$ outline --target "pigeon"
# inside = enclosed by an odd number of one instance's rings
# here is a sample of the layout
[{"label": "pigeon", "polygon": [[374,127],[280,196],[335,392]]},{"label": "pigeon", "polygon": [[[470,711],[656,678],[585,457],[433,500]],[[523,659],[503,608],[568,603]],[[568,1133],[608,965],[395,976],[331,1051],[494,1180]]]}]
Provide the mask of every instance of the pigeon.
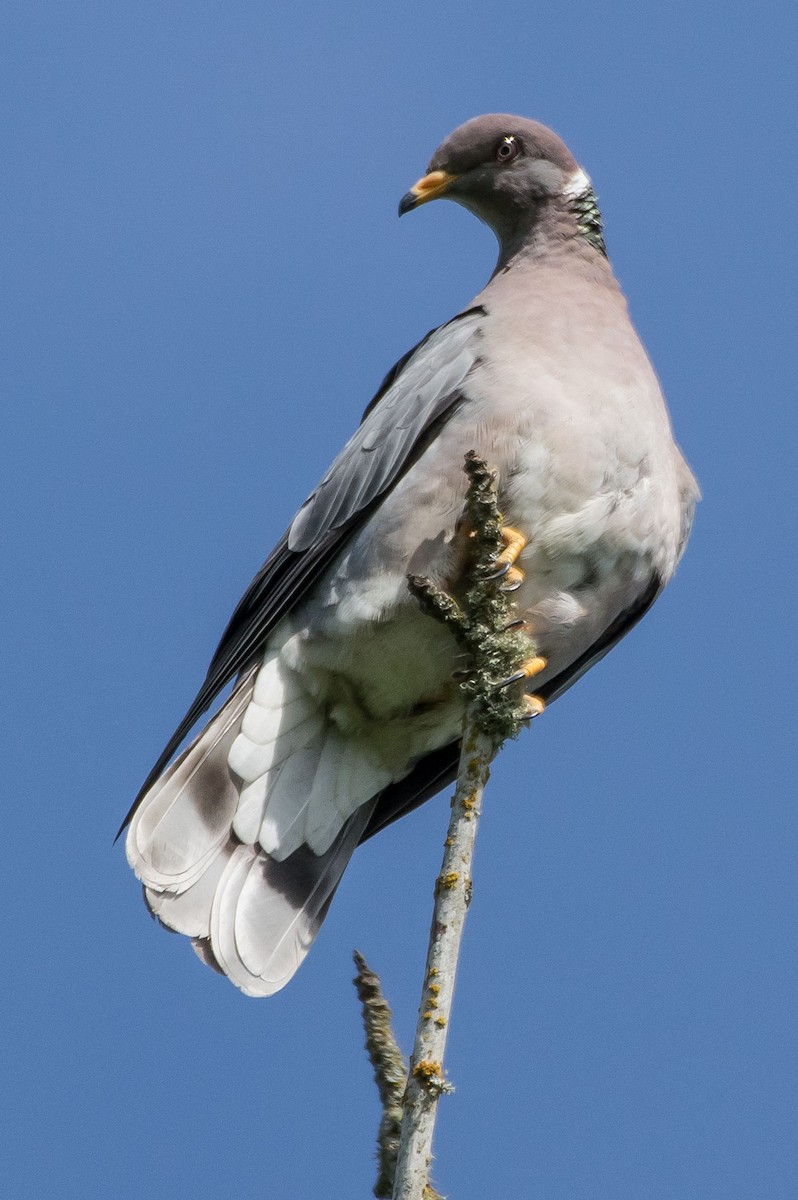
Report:
[{"label": "pigeon", "polygon": [[[461,523],[466,485],[463,457],[474,451],[495,470],[504,531],[500,568],[536,650],[530,712],[541,713],[638,623],[674,573],[690,531],[699,488],[673,438],[664,398],[607,258],[599,206],[589,178],[557,135],[533,120],[503,113],[472,118],[449,135],[435,152],[425,175],[401,198],[400,216],[440,197],[457,202],[490,226],[499,242],[498,262],[486,286],[465,309],[426,336],[388,372],[353,434],[254,578],[229,621],[198,694],[155,764],[125,820],[127,857],[159,922],[189,937],[200,957],[252,997],[273,994],[287,983],[308,953],[355,847],[451,783],[456,774],[465,702],[457,674],[459,649],[446,627],[423,613],[408,587],[408,575],[425,576],[444,591],[455,592],[465,564]],[[231,682],[233,691],[187,747],[174,757],[203,714]]]}]

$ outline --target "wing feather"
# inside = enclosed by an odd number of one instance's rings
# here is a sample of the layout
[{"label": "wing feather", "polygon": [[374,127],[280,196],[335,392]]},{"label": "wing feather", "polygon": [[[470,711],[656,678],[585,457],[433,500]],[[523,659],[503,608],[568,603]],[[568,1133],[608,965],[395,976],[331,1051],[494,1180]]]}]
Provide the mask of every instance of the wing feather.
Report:
[{"label": "wing feather", "polygon": [[448,410],[458,398],[458,390],[477,359],[476,335],[484,313],[482,309],[474,309],[435,331],[425,342],[422,350],[412,357],[347,443],[319,485],[300,509],[290,527],[288,544],[291,551],[309,550],[326,531],[344,526],[356,512],[364,509],[393,483],[402,467],[412,459],[413,451],[426,430]]},{"label": "wing feather", "polygon": [[189,732],[224,687],[254,662],[277,623],[296,605],[320,577],[374,505],[385,495],[423,450],[432,429],[462,402],[461,385],[478,359],[478,334],[485,309],[475,306],[432,332],[390,370],[365,412],[360,425],[253,580],[235,610],[217,648],[199,692],[151,770],[117,833],[117,838],[130,822],[142,798],[160,775]]}]

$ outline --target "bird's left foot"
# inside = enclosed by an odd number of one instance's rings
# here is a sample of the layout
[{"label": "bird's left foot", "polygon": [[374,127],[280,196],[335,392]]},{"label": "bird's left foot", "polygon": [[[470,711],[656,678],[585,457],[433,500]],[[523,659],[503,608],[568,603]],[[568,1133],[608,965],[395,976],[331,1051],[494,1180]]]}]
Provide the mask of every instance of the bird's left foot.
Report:
[{"label": "bird's left foot", "polygon": [[503,680],[498,684],[498,688],[504,688],[516,683],[532,678],[544,671],[547,665],[547,660],[541,656],[537,655],[523,662],[518,670]]},{"label": "bird's left foot", "polygon": [[[499,683],[497,688],[504,688],[523,681],[533,678],[546,669],[547,661],[544,657],[537,655],[524,661],[516,672]],[[542,698],[537,695],[525,693],[522,698],[526,710],[524,719],[530,719],[541,715],[545,708],[545,704]]]},{"label": "bird's left foot", "polygon": [[531,719],[542,714],[545,708],[545,704],[541,697],[537,695],[526,694],[522,697],[526,709],[525,720]]}]

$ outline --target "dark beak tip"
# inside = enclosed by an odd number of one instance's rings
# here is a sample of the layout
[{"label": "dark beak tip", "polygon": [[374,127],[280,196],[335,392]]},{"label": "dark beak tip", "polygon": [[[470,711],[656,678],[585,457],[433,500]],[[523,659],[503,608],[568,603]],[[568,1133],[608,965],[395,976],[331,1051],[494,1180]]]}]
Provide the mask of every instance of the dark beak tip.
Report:
[{"label": "dark beak tip", "polygon": [[398,208],[398,214],[400,217],[413,209],[416,205],[417,201],[417,196],[411,191],[407,191],[401,199]]}]

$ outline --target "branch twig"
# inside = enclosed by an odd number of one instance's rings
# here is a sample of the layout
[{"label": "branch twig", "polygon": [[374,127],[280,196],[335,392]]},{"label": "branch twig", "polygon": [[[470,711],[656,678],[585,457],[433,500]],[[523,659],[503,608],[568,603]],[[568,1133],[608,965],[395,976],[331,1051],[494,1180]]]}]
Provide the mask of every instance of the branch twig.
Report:
[{"label": "branch twig", "polygon": [[426,964],[422,997],[404,1103],[404,1111],[392,1200],[428,1200],[430,1193],[428,1181],[438,1100],[442,1094],[453,1089],[444,1076],[443,1060],[451,1009],[458,956],[464,921],[471,894],[471,864],[481,801],[495,747],[494,741],[471,725],[464,738],[460,774],[454,799],[441,870],[436,883],[432,928]]},{"label": "branch twig", "polygon": [[[497,504],[495,476],[473,452],[466,456],[465,469],[469,479],[465,516],[469,534],[469,549],[462,602],[437,589],[427,578],[411,577],[408,585],[426,613],[448,626],[468,658],[468,677],[462,686],[468,698],[457,783],[441,869],[436,884],[432,924],[415,1043],[404,1097],[400,1139],[392,1192],[374,1192],[396,1200],[432,1200],[436,1195],[428,1182],[433,1134],[439,1097],[451,1089],[444,1076],[443,1061],[464,919],[471,897],[471,864],[482,797],[492,761],[504,740],[517,734],[528,712],[516,688],[497,689],[497,682],[510,676],[531,650],[528,636],[507,628],[512,602],[491,577],[496,559],[501,550],[501,516]],[[396,1090],[390,1090],[391,1130],[395,1130]],[[382,1172],[377,1186],[387,1186],[390,1178]],[[390,1032],[390,1011],[382,999]],[[372,1054],[381,1092],[380,1072]],[[388,1119],[386,1108],[381,1132]],[[391,1160],[394,1137],[391,1132]]]},{"label": "branch twig", "polygon": [[357,971],[354,983],[361,1003],[366,1037],[366,1047],[374,1072],[383,1112],[377,1139],[379,1175],[372,1194],[379,1200],[390,1200],[392,1195],[403,1110],[402,1102],[407,1072],[407,1065],[395,1037],[391,1023],[391,1010],[383,995],[379,977],[371,971],[362,955],[356,950],[353,955]]}]

